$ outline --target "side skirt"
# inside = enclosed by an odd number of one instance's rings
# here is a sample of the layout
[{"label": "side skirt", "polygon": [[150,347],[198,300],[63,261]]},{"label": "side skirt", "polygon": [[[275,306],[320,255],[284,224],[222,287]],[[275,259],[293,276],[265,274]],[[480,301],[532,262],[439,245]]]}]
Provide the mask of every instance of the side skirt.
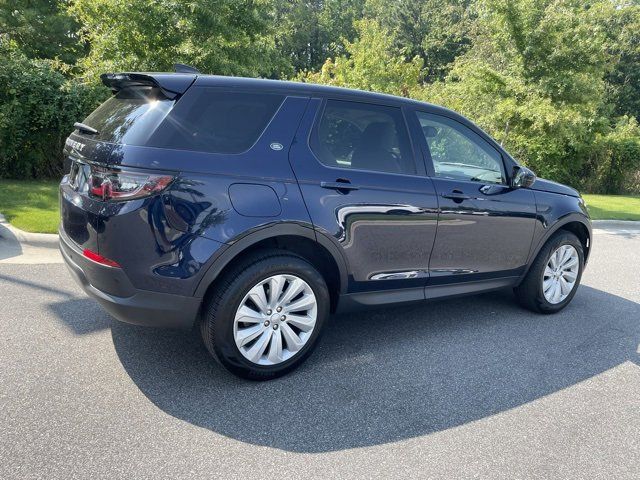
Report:
[{"label": "side skirt", "polygon": [[413,288],[344,294],[339,297],[336,314],[380,307],[393,304],[405,304],[428,300],[462,296],[517,286],[520,277],[514,276],[493,279]]}]

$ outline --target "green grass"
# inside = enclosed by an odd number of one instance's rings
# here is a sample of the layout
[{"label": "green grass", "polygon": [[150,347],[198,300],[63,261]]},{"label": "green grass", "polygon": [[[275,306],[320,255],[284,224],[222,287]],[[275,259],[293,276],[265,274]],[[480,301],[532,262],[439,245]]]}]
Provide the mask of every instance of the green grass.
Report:
[{"label": "green grass", "polygon": [[640,196],[604,195],[583,194],[584,198],[591,216],[594,220],[604,219],[627,220],[635,220],[640,221]]},{"label": "green grass", "polygon": [[0,180],[0,211],[13,226],[29,232],[56,233],[59,221],[58,181],[32,181]]},{"label": "green grass", "polygon": [[[58,187],[58,181],[32,181],[0,180],[0,211],[12,225],[23,230],[31,232],[56,233],[59,220]],[[598,195],[584,194],[592,219],[640,220],[640,196]]]}]

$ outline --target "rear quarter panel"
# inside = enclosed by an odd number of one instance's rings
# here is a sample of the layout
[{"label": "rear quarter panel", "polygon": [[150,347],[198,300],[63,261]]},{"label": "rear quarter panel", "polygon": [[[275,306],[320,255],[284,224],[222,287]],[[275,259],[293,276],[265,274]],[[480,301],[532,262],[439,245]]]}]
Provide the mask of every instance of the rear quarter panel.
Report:
[{"label": "rear quarter panel", "polygon": [[[82,161],[97,161],[111,167],[170,172],[177,177],[167,190],[160,195],[126,202],[99,202],[92,200],[91,209],[97,247],[99,254],[119,262],[136,288],[191,296],[216,257],[230,245],[252,232],[277,223],[293,223],[313,228],[288,159],[288,151],[297,127],[308,102],[308,97],[287,97],[257,142],[246,152],[239,154],[219,154],[127,145],[104,144],[76,134],[70,137],[77,151],[82,143]],[[271,149],[272,142],[282,144],[282,149]],[[235,196],[234,201],[242,208],[234,208],[230,192]],[[261,194],[251,195],[253,187],[259,189]],[[266,198],[264,191],[272,192]],[[232,185],[245,185],[238,189]]]}]

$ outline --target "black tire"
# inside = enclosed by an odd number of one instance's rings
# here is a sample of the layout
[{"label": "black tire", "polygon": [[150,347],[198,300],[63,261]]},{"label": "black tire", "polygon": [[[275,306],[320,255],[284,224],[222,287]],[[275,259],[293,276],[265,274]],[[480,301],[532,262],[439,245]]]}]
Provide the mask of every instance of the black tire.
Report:
[{"label": "black tire", "polygon": [[[318,341],[329,314],[330,298],[326,284],[321,274],[306,260],[294,254],[278,250],[272,250],[254,254],[239,264],[218,281],[206,302],[201,323],[201,333],[205,345],[214,358],[229,371],[238,376],[253,380],[268,380],[284,375],[296,368],[310,356]],[[250,361],[242,355],[234,340],[233,328],[236,311],[247,292],[256,284],[276,274],[292,274],[304,280],[312,289],[317,301],[317,316],[315,326],[307,342],[293,357],[274,365],[259,365]]]},{"label": "black tire", "polygon": [[[552,236],[542,248],[521,284],[514,289],[515,294],[518,301],[523,307],[538,313],[549,314],[558,312],[567,306],[573,298],[579,286],[584,267],[584,256],[583,247],[579,239],[573,233],[562,230]],[[548,302],[545,297],[543,291],[543,278],[544,270],[551,255],[554,252],[562,245],[570,245],[574,247],[578,254],[579,264],[579,268],[574,288],[562,302],[555,304]]]}]

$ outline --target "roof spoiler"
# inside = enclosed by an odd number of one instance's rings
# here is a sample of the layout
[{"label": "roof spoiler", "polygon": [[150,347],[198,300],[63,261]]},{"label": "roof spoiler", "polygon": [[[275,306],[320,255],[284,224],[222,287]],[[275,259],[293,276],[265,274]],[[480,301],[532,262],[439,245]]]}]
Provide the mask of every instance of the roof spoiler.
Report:
[{"label": "roof spoiler", "polygon": [[174,67],[175,72],[180,73],[189,73],[198,74],[202,73],[199,70],[192,66],[180,63],[176,63],[175,62]]},{"label": "roof spoiler", "polygon": [[100,76],[102,83],[109,88],[114,94],[125,88],[140,86],[151,86],[159,88],[167,98],[172,99],[184,93],[191,85],[195,80],[197,76],[195,73],[142,73],[131,72],[127,73],[105,73]]}]

